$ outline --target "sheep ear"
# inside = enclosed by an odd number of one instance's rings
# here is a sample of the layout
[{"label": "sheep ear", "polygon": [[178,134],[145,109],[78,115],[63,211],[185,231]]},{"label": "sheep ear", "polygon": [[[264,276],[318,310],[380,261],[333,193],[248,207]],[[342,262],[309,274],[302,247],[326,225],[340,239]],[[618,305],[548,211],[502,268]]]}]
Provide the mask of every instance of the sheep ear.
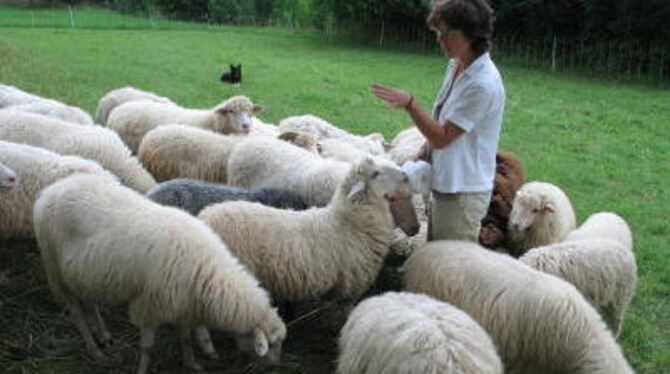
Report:
[{"label": "sheep ear", "polygon": [[285,132],[280,134],[278,137],[278,139],[289,142],[293,143],[298,136],[298,133],[288,131],[290,132]]},{"label": "sheep ear", "polygon": [[365,158],[361,160],[357,166],[357,170],[359,174],[368,176],[374,167],[374,161],[369,157],[365,157]]},{"label": "sheep ear", "polygon": [[390,151],[393,147],[392,144],[386,141],[382,141],[382,146],[385,152],[386,152]]},{"label": "sheep ear", "polygon": [[548,203],[543,207],[542,212],[545,213],[553,213],[555,212],[555,208],[553,203]]},{"label": "sheep ear", "polygon": [[358,180],[352,187],[348,195],[348,198],[352,198],[358,194],[359,194],[365,190],[365,184],[362,180]]},{"label": "sheep ear", "polygon": [[264,107],[260,105],[254,105],[252,109],[253,114],[254,113],[257,113],[265,110],[265,107]]},{"label": "sheep ear", "polygon": [[269,344],[265,335],[261,329],[255,327],[254,332],[254,348],[255,352],[258,357],[264,357],[268,352],[269,348]]}]

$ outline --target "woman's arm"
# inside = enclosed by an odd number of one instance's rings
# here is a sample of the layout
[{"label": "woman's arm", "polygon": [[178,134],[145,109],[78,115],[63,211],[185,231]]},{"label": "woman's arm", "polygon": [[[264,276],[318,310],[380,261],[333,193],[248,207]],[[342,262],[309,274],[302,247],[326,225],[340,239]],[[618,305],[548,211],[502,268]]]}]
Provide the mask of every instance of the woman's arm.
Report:
[{"label": "woman's arm", "polygon": [[404,108],[408,113],[417,127],[426,138],[432,147],[438,149],[442,148],[449,145],[465,131],[447,120],[445,124],[441,124],[435,120],[422,108],[414,97],[406,92],[389,87],[373,83],[372,88],[373,93],[379,98],[387,102],[390,107],[397,108]]}]

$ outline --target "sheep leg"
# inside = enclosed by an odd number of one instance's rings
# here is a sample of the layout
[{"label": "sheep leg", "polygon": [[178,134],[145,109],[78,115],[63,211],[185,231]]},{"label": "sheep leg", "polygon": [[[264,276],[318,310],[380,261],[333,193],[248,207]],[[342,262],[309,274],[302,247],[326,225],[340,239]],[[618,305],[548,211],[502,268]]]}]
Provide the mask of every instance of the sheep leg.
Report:
[{"label": "sheep leg", "polygon": [[88,323],[92,328],[94,333],[98,339],[99,343],[104,346],[109,346],[112,340],[111,335],[107,329],[103,319],[102,318],[98,306],[94,304],[84,303],[83,305],[84,311],[88,319]]},{"label": "sheep leg", "polygon": [[88,352],[97,361],[105,360],[105,356],[96,343],[88,325],[85,316],[81,303],[78,301],[73,301],[69,303],[69,310],[75,324],[83,338]]},{"label": "sheep leg", "polygon": [[155,341],[155,337],[156,327],[152,326],[140,326],[140,341],[141,355],[140,360],[138,365],[137,374],[146,374],[148,369],[151,357],[150,352],[154,345]]},{"label": "sheep leg", "polygon": [[202,367],[196,362],[193,348],[192,343],[191,330],[190,326],[181,325],[178,327],[179,333],[179,338],[182,346],[183,364],[186,368],[198,371],[202,371]]},{"label": "sheep leg", "polygon": [[209,333],[207,328],[203,326],[199,326],[195,328],[196,338],[203,352],[212,360],[219,360],[220,356],[214,347]]}]

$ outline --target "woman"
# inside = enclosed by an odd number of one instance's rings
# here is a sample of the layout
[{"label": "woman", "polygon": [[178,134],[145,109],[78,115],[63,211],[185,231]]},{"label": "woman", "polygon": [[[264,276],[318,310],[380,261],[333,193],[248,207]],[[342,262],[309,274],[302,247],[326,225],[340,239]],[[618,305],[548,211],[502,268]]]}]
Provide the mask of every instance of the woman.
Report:
[{"label": "woman", "polygon": [[485,215],[488,207],[495,174],[495,159],[504,110],[505,94],[500,74],[490,58],[489,53],[493,28],[493,11],[485,0],[437,0],[428,18],[428,24],[436,33],[437,40],[445,54],[450,60],[443,83],[434,104],[432,116],[427,113],[410,93],[378,84],[372,86],[373,93],[394,108],[404,108],[427,141],[428,151],[432,160],[433,180],[429,219],[428,240],[444,239],[477,241],[480,228],[480,221]]}]

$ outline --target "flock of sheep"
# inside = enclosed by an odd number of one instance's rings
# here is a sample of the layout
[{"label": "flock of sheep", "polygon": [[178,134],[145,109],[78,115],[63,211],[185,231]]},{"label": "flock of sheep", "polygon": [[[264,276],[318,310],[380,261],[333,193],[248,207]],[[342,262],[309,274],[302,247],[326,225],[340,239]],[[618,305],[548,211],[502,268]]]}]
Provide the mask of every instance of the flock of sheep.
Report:
[{"label": "flock of sheep", "polygon": [[[200,369],[192,345],[193,336],[209,359],[220,359],[207,329],[219,329],[234,334],[240,349],[264,364],[278,363],[288,330],[276,306],[313,299],[334,300],[349,316],[339,335],[338,374],[421,373],[502,373],[507,370],[529,373],[633,373],[616,340],[638,276],[630,228],[622,217],[608,211],[591,215],[579,228],[569,199],[559,187],[545,182],[523,183],[523,171],[513,157],[501,153],[491,205],[478,243],[439,241],[426,243],[425,179],[416,179],[406,167],[424,142],[416,129],[403,130],[389,145],[380,134],[354,135],[312,115],[285,118],[277,126],[260,121],[255,115],[263,109],[244,96],[233,96],[208,111],[183,108],[167,98],[131,87],[116,89],[101,97],[95,119],[80,109],[0,84],[0,210],[0,239],[36,239],[53,297],[65,304],[91,356],[101,360],[112,337],[100,315],[101,306],[127,305],[131,323],[139,328],[141,353],[137,373],[147,373],[157,327],[167,323],[176,325],[186,367]],[[386,293],[359,301],[375,280],[389,252],[408,257],[401,269],[404,291]]]}]

